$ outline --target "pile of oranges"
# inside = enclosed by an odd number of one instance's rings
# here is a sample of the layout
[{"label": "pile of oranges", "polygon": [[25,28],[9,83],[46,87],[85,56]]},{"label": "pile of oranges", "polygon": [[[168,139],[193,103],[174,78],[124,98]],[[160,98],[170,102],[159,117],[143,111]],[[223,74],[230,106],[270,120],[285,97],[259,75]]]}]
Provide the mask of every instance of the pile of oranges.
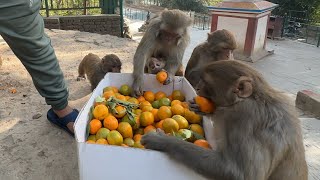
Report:
[{"label": "pile of oranges", "polygon": [[[141,145],[140,140],[143,135],[154,131],[158,128],[162,129],[167,135],[175,136],[205,148],[211,148],[205,138],[204,131],[202,125],[202,117],[189,109],[189,104],[185,100],[185,95],[179,90],[174,90],[172,94],[168,95],[161,91],[155,92],[149,91],[145,91],[143,95],[137,98],[131,97],[129,95],[133,89],[127,85],[122,85],[119,89],[111,86],[104,88],[104,92],[100,99],[104,99],[95,102],[92,108],[91,120],[89,123],[90,134],[86,143],[124,146],[126,147],[145,148]],[[205,112],[212,112],[214,106],[201,97],[197,97],[195,100],[203,104],[199,107],[205,110]],[[122,103],[110,104],[108,100],[113,98]],[[185,135],[186,131],[191,132],[191,135]]]}]

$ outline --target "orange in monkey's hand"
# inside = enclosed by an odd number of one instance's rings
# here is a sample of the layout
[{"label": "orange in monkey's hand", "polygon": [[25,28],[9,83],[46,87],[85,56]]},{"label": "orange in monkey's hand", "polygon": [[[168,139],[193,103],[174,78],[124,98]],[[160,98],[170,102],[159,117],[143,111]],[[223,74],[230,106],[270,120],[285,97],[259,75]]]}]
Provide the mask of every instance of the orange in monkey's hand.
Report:
[{"label": "orange in monkey's hand", "polygon": [[210,113],[214,112],[215,108],[215,107],[212,101],[209,100],[205,98],[200,96],[196,96],[195,99],[196,104],[199,105],[200,111],[206,113]]},{"label": "orange in monkey's hand", "polygon": [[205,140],[204,139],[201,139],[194,141],[194,144],[201,147],[209,149],[211,149],[211,147],[209,143]]},{"label": "orange in monkey's hand", "polygon": [[161,71],[156,74],[156,78],[162,85],[164,83],[168,76],[167,72],[163,71]]}]

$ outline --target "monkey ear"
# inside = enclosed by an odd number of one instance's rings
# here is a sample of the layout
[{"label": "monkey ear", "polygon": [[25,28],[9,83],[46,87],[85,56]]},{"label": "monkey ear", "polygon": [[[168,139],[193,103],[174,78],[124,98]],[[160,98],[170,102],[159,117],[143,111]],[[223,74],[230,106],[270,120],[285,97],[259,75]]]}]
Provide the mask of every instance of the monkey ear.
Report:
[{"label": "monkey ear", "polygon": [[244,76],[240,76],[236,82],[236,85],[233,91],[233,92],[237,94],[237,96],[242,98],[246,98],[252,95],[253,91],[252,83],[252,79],[248,77]]}]

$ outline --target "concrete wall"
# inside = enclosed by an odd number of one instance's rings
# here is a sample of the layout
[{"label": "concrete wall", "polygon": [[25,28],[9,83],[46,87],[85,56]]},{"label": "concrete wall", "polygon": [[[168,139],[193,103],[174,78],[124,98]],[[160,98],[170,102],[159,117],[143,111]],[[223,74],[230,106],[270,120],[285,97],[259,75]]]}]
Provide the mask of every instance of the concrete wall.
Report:
[{"label": "concrete wall", "polygon": [[243,53],[245,44],[247,29],[248,23],[248,19],[244,19],[233,17],[228,17],[220,16],[219,15],[218,20],[217,30],[226,29],[232,32],[235,36],[235,38],[237,42],[238,48],[235,50]]},{"label": "concrete wall", "polygon": [[120,16],[118,15],[113,15],[115,14],[110,15],[105,14],[103,15],[92,15],[72,16],[50,17],[48,18],[44,17],[44,19],[45,27],[49,29],[73,30],[77,30],[82,31],[103,34],[108,34],[116,36],[121,36],[120,25]]},{"label": "concrete wall", "polygon": [[266,35],[266,29],[268,21],[268,16],[265,16],[259,19],[258,20],[257,24],[257,28],[255,40],[254,49],[254,53],[255,53],[263,49]]}]

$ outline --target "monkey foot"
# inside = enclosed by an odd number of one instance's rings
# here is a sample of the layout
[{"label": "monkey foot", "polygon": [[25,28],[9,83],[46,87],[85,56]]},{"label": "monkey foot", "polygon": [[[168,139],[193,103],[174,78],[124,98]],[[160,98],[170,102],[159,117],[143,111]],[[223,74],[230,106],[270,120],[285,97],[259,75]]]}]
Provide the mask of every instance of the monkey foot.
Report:
[{"label": "monkey foot", "polygon": [[71,122],[75,122],[76,119],[79,113],[80,112],[76,109],[72,109],[74,110],[69,114],[61,118],[58,117],[55,113],[52,108],[47,112],[47,118],[50,122],[63,129],[67,132],[73,137],[74,137],[74,133],[67,127],[67,124]]}]

